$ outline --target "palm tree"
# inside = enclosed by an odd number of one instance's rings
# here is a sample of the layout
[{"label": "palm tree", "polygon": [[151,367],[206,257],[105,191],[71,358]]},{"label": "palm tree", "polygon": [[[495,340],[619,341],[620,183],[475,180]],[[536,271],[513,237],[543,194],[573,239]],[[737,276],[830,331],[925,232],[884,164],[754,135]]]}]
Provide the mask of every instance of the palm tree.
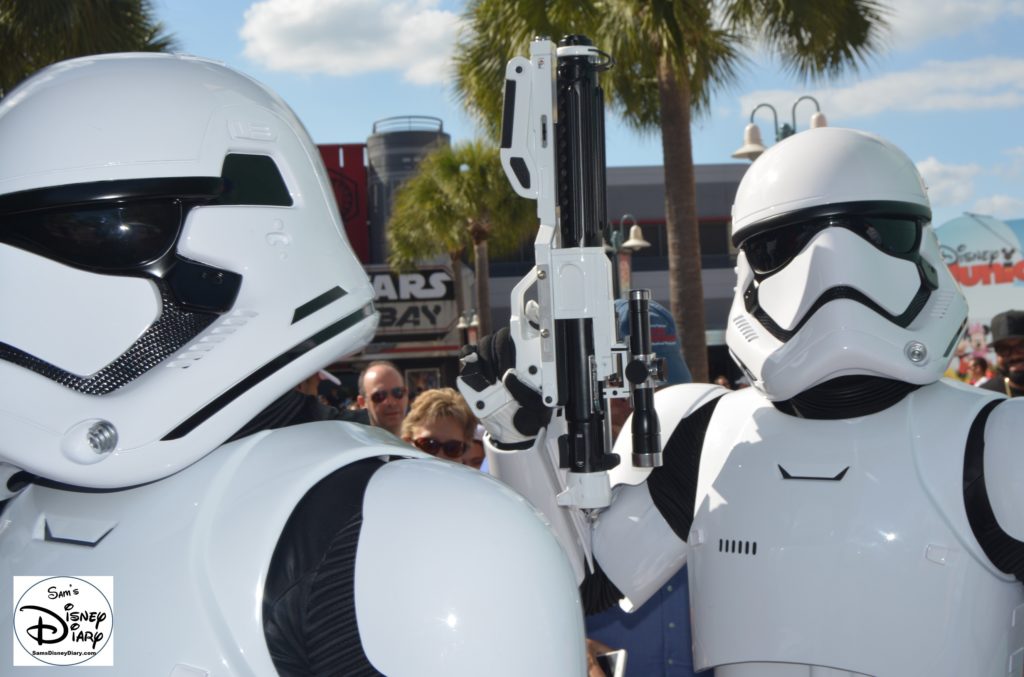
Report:
[{"label": "palm tree", "polygon": [[470,0],[465,13],[466,25],[455,54],[456,93],[495,139],[498,135],[505,62],[513,55],[527,53],[529,40],[536,35],[584,34],[615,57],[618,65],[602,80],[609,104],[628,124],[641,131],[660,130],[664,159],[670,304],[672,313],[682,335],[685,355],[696,381],[708,379],[699,237],[691,137],[691,116],[708,114],[713,93],[736,81],[737,70],[747,61],[743,51],[763,46],[775,53],[786,70],[806,79],[831,77],[858,67],[880,48],[887,10],[878,0],[833,0],[819,3],[794,0],[646,0],[642,3],[631,0]]},{"label": "palm tree", "polygon": [[164,33],[162,24],[154,20],[151,2],[146,0],[0,0],[0,98],[10,91],[17,83],[38,70],[52,63],[73,57],[112,52],[135,51],[168,51],[174,48],[174,37]]},{"label": "palm tree", "polygon": [[397,270],[410,269],[418,261],[442,254],[449,255],[452,266],[459,313],[466,308],[462,296],[461,261],[467,250],[471,247],[476,268],[476,307],[479,317],[481,334],[490,333],[488,245],[492,244],[498,254],[518,248],[526,235],[537,227],[534,204],[516,195],[505,177],[496,145],[477,140],[450,146],[442,146],[432,151],[421,161],[416,174],[405,182],[396,194],[387,230],[390,250],[389,264]]}]

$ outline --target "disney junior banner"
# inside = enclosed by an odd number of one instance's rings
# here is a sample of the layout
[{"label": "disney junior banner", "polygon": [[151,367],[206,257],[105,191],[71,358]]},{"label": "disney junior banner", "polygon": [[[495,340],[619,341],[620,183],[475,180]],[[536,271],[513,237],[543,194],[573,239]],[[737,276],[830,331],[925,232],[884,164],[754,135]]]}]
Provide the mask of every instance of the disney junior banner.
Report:
[{"label": "disney junior banner", "polygon": [[985,357],[991,365],[996,359],[991,349],[990,322],[994,315],[1009,309],[1024,309],[1024,219],[1007,222],[992,217],[969,213],[938,226],[936,231],[943,259],[962,288],[968,303],[969,321],[965,337],[957,347],[951,368],[947,375],[966,378],[968,374],[967,366],[972,357]]},{"label": "disney junior banner", "polygon": [[990,216],[965,214],[935,228],[944,261],[961,286],[968,302],[970,321],[987,325],[994,315],[1009,309],[1024,309],[1024,254],[1021,249],[1024,242],[1024,221],[1005,222]]}]

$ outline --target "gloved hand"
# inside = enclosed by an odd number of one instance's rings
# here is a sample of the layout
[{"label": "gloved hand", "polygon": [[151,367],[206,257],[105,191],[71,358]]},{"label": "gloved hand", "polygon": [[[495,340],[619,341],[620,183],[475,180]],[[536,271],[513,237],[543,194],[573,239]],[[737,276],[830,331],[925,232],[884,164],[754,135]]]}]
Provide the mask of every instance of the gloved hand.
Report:
[{"label": "gloved hand", "polygon": [[461,367],[458,383],[460,391],[491,436],[493,442],[504,448],[525,448],[531,446],[539,431],[549,423],[552,410],[543,404],[540,394],[521,381],[515,374],[515,345],[506,327],[493,334],[483,337],[477,346],[465,346],[460,353]]}]

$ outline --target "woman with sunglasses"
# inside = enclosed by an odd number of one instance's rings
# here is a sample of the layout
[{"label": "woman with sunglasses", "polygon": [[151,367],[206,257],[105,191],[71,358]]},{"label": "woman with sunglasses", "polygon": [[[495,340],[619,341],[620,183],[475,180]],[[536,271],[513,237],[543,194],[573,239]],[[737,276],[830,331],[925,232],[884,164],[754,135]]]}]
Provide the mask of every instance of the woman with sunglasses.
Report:
[{"label": "woman with sunglasses", "polygon": [[472,440],[478,422],[461,394],[453,388],[441,388],[426,391],[418,395],[402,424],[401,438],[426,453],[455,462],[463,463]]}]

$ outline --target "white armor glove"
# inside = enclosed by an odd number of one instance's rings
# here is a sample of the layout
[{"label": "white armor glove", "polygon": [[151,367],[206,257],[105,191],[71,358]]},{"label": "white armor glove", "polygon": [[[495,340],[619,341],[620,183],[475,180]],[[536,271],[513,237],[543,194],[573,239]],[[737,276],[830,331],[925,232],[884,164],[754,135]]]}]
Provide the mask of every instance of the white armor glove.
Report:
[{"label": "white armor glove", "polygon": [[540,430],[550,422],[552,410],[544,405],[540,394],[521,381],[515,374],[515,345],[506,327],[495,333],[483,337],[477,346],[466,346],[460,354],[462,366],[458,380],[458,388],[489,434],[493,443],[501,449],[526,448],[532,445]]}]

